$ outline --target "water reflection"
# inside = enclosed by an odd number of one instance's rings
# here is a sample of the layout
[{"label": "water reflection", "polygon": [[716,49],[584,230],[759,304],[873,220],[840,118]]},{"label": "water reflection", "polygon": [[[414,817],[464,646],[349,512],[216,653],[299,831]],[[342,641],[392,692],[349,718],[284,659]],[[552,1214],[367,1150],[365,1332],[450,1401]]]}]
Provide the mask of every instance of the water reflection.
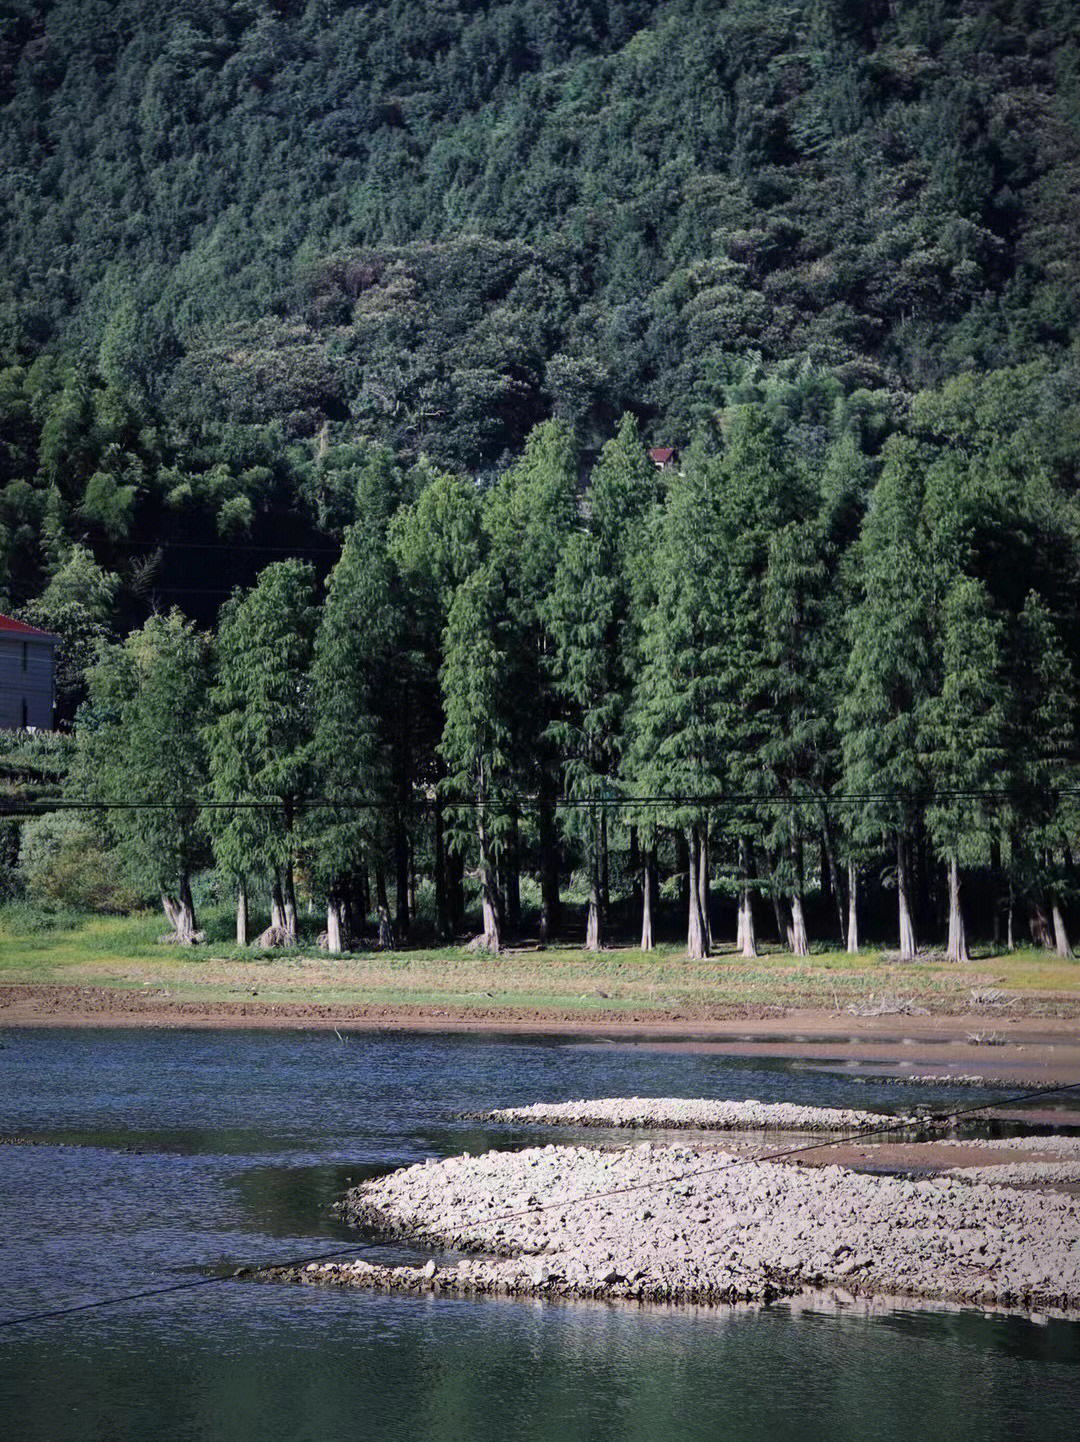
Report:
[{"label": "water reflection", "polygon": [[[953,1313],[794,1313],[787,1307],[701,1311],[395,1297],[231,1282],[0,1333],[0,1430],[12,1438],[319,1439],[610,1439],[847,1437],[1073,1438],[1080,1399],[1080,1327]],[[570,1047],[545,1039],[351,1035],[346,1045],[316,1033],[9,1032],[0,1055],[0,1134],[19,1131],[43,1145],[0,1147],[0,1315],[170,1283],[217,1264],[301,1256],[352,1237],[333,1216],[330,1204],[354,1180],[429,1156],[551,1139],[548,1132],[482,1126],[460,1119],[465,1110],[593,1095],[708,1095],[901,1109],[923,1099],[942,1106],[944,1093],[861,1076],[857,1082],[757,1059]],[[966,1086],[957,1100],[979,1100]]]}]

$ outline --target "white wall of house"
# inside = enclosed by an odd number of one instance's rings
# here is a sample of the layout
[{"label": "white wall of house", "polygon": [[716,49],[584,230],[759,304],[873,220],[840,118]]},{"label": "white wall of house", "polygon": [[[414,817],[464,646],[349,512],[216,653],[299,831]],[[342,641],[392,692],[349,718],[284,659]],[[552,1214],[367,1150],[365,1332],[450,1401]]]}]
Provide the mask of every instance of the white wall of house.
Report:
[{"label": "white wall of house", "polygon": [[39,637],[0,634],[0,729],[17,729],[29,726],[45,730],[52,729],[54,701],[54,641]]}]

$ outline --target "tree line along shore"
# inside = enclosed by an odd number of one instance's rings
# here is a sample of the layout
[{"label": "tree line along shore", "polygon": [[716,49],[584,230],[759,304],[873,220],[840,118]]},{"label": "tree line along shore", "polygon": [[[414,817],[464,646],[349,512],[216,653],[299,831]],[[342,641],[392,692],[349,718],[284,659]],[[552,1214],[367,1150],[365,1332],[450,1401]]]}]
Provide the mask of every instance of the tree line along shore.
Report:
[{"label": "tree line along shore", "polygon": [[808,453],[763,403],[729,407],[720,432],[659,468],[629,415],[584,473],[572,428],[556,420],[535,427],[520,458],[490,487],[422,465],[407,471],[375,448],[357,477],[356,515],[324,584],[303,560],[274,561],[226,602],[211,633],[176,611],[154,615],[119,642],[99,641],[70,741],[23,737],[19,746],[63,751],[53,793],[21,820],[16,885],[117,910],[159,894],[179,941],[198,936],[192,880],[211,866],[236,889],[238,944],[250,943],[249,906],[265,896],[272,920],[262,944],[296,944],[299,888],[326,909],[325,946],[401,945],[415,929],[420,893],[440,940],[478,930],[478,944],[493,951],[524,931],[560,935],[560,901],[571,876],[584,897],[584,946],[599,949],[636,907],[642,948],[651,948],[658,905],[684,907],[687,953],[704,957],[729,914],[742,954],[753,956],[764,918],[797,956],[814,940],[839,937],[854,951],[871,929],[911,957],[919,940],[946,938],[949,958],[966,959],[968,928],[1009,947],[1024,937],[1068,955],[1069,912],[1075,900],[1078,512],[1040,428],[1023,421],[996,383],[965,376],[917,399],[910,424],[886,441],[871,467],[850,424],[823,450]]}]

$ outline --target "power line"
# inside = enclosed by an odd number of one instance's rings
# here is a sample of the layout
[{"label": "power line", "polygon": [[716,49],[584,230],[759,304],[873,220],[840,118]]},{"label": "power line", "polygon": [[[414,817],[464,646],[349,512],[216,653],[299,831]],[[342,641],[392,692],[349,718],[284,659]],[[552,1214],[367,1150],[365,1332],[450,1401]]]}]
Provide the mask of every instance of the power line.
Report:
[{"label": "power line", "polygon": [[318,796],[283,799],[266,797],[225,800],[193,796],[122,800],[102,798],[57,798],[53,800],[0,801],[0,815],[34,815],[46,811],[131,811],[196,807],[209,811],[259,810],[276,811],[288,807],[294,811],[325,809],[388,811],[395,812],[441,808],[448,811],[486,809],[496,814],[522,808],[621,810],[636,808],[706,809],[741,806],[787,809],[841,805],[892,805],[919,808],[948,802],[965,801],[1001,804],[1012,801],[1080,799],[1080,787],[1057,788],[1002,787],[970,790],[955,788],[906,793],[892,792],[853,792],[824,795],[765,795],[749,792],[623,796],[546,798],[527,793],[483,801],[459,797],[413,796],[404,801],[356,796]]},{"label": "power line", "polygon": [[[217,1274],[155,1288],[111,1296],[36,1312],[16,1315],[0,1319],[0,1328],[39,1321],[56,1319],[83,1312],[133,1301],[137,1301],[218,1284],[223,1281],[234,1279],[237,1272],[248,1270],[244,1265],[227,1274]],[[281,1263],[265,1263],[260,1265],[300,1266],[310,1262],[331,1260],[363,1250],[372,1250],[376,1244],[365,1242],[344,1245],[335,1251],[317,1254]]]},{"label": "power line", "polygon": [[[752,1163],[772,1163],[805,1153],[851,1144],[873,1137],[913,1130],[911,1120],[907,1118],[839,1136],[789,1147],[768,1153],[737,1157],[720,1164],[687,1169],[667,1178],[622,1186],[476,1219],[486,1224],[510,1221],[618,1196],[670,1187],[703,1175],[715,1175]],[[234,1280],[240,1275],[276,1267],[298,1267],[377,1249],[379,1242],[365,1241],[343,1245],[333,1251],[308,1255],[283,1262],[272,1261],[239,1265],[230,1272],[36,1312],[0,1318],[0,1328],[59,1318],[132,1301],[139,1301]],[[1080,1090],[1080,1082],[1043,1087],[999,1099],[994,1105],[1003,1107]],[[978,1103],[933,1115],[929,1120],[941,1123],[986,1110],[990,1103]]]}]

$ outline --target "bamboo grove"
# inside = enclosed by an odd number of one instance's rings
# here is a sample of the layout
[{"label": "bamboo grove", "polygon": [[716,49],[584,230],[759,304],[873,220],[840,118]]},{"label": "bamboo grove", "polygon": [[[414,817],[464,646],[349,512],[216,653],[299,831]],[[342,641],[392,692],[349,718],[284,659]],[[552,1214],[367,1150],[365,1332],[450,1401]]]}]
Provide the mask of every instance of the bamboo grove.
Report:
[{"label": "bamboo grove", "polygon": [[1011,946],[1025,938],[1067,954],[1080,828],[1077,739],[1079,513],[1064,457],[1073,447],[1039,366],[957,380],[914,397],[906,422],[875,446],[874,417],[840,396],[816,433],[785,423],[780,391],[726,407],[675,462],[659,469],[630,415],[597,453],[582,455],[566,422],[539,423],[516,461],[490,486],[371,447],[358,473],[354,518],[325,580],[301,559],[275,560],[224,605],[212,634],[173,610],[99,650],[78,722],[67,800],[102,805],[97,825],[134,881],[160,893],[179,939],[197,935],[192,876],[213,865],[237,894],[237,943],[250,941],[249,907],[270,905],[268,944],[296,944],[305,895],[324,911],[328,950],[474,937],[493,953],[523,935],[598,947],[679,932],[693,958],[734,939],[748,957],[767,933],[804,955],[812,942],[898,944],[902,957],[946,939],[950,958],[966,959],[969,935]]}]

